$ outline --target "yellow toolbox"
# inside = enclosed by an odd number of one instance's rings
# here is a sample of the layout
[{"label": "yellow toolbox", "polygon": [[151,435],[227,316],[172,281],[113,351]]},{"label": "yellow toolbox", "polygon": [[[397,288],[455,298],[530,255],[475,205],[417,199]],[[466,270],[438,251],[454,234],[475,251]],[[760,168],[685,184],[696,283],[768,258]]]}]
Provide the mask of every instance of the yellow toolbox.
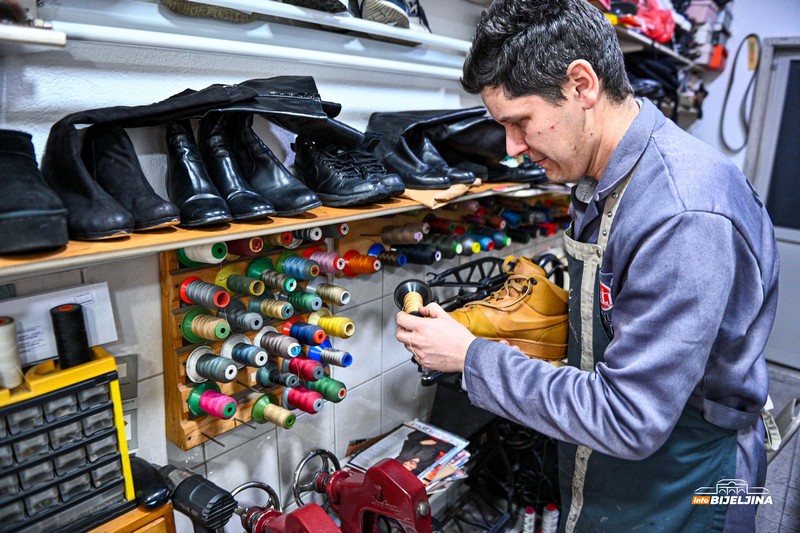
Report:
[{"label": "yellow toolbox", "polygon": [[83,531],[136,507],[123,420],[118,377],[114,358],[100,347],[93,347],[90,362],[62,370],[52,360],[41,363],[27,370],[23,384],[12,390],[0,388],[0,532]]}]

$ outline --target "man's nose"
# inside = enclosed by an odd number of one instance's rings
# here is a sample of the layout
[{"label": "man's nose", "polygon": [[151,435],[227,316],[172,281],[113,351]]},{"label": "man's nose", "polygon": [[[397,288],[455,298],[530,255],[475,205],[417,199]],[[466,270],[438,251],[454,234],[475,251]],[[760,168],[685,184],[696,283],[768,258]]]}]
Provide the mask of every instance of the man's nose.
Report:
[{"label": "man's nose", "polygon": [[522,135],[518,133],[510,131],[506,131],[506,145],[507,155],[514,157],[524,154],[529,148]]}]

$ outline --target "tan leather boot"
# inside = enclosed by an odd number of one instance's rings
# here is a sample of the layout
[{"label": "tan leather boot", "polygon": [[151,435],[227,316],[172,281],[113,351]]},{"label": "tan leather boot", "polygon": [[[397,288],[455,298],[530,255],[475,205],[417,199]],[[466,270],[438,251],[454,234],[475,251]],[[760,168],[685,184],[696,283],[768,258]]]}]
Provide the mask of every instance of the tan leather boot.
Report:
[{"label": "tan leather boot", "polygon": [[491,339],[503,339],[518,347],[529,357],[551,360],[566,358],[568,327],[568,293],[548,279],[543,269],[526,258],[510,256],[505,261],[503,269],[511,275],[503,287],[485,299],[468,303],[463,307],[449,313],[452,317],[465,326],[476,336]]}]

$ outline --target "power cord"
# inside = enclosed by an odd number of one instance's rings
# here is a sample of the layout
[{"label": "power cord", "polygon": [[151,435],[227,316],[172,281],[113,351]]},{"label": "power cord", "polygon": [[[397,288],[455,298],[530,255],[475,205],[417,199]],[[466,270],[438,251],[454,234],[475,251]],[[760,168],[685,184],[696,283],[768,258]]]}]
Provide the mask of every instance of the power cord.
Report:
[{"label": "power cord", "polygon": [[[722,108],[722,115],[720,119],[720,127],[719,131],[722,144],[729,152],[738,153],[747,145],[750,126],[750,117],[747,113],[746,106],[749,94],[755,85],[758,74],[758,68],[761,57],[761,42],[757,34],[751,33],[746,36],[740,43],[735,53],[730,76],[726,90]],[[728,143],[725,137],[725,133],[724,123],[729,97],[733,86],[736,69],[736,65],[741,51],[744,44],[750,41],[751,39],[755,41],[757,53],[753,72],[741,102],[739,115],[744,131],[744,140],[741,146],[734,148]]]}]

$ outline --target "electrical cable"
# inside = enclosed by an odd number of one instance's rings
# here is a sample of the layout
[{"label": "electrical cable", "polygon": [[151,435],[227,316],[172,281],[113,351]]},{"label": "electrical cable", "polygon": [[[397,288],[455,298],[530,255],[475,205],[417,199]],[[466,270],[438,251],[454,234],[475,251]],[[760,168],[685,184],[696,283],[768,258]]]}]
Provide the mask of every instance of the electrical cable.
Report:
[{"label": "electrical cable", "polygon": [[[750,127],[750,121],[751,117],[747,115],[746,105],[748,100],[748,96],[756,83],[758,75],[758,69],[761,58],[761,42],[757,34],[751,32],[742,40],[737,48],[732,65],[730,77],[725,93],[723,102],[719,127],[719,133],[721,142],[727,151],[734,153],[738,153],[747,145]],[[741,101],[739,113],[739,117],[744,130],[744,139],[742,145],[735,148],[730,145],[725,137],[725,133],[724,122],[729,98],[733,86],[737,62],[743,45],[752,39],[756,42],[757,53],[752,76],[751,77]]]}]

